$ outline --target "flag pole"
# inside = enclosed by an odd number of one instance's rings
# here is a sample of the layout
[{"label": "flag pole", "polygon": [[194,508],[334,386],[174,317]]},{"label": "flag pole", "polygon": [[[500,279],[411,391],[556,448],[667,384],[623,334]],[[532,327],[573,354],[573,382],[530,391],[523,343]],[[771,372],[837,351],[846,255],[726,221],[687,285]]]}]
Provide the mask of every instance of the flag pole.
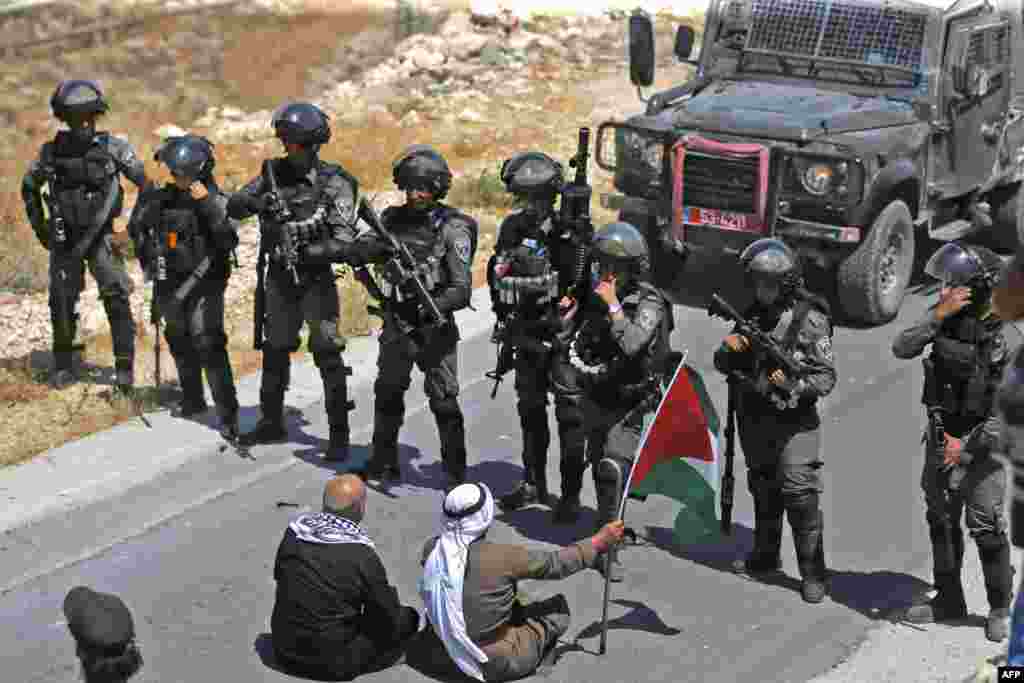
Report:
[{"label": "flag pole", "polygon": [[[600,656],[606,654],[608,603],[609,605],[611,566],[616,552],[613,547],[605,553],[604,562],[605,571],[604,576],[605,580],[602,613],[602,624],[599,651]],[[636,463],[646,443],[649,434],[655,423],[655,419],[652,419],[645,429],[634,456],[632,464],[624,486],[621,480],[621,470],[619,473],[618,490],[620,494],[619,510],[617,519],[624,520],[624,512],[626,501],[628,497],[628,489],[633,477]],[[674,383],[679,372],[684,369],[689,349],[684,349],[682,357],[668,386],[671,387]],[[662,396],[654,415],[656,419],[668,395],[667,390]]]}]

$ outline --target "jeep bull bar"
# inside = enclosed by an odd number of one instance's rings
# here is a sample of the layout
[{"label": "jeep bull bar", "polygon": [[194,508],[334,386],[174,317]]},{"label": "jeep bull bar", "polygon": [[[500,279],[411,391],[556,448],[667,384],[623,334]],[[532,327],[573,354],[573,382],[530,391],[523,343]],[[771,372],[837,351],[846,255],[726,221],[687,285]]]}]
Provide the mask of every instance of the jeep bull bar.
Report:
[{"label": "jeep bull bar", "polygon": [[747,243],[768,235],[839,244],[855,244],[862,240],[862,227],[832,224],[821,217],[842,217],[862,199],[865,174],[862,160],[825,152],[806,152],[777,145],[746,142],[720,142],[692,133],[681,135],[672,131],[647,128],[623,122],[605,122],[597,128],[595,159],[599,167],[613,174],[615,187],[622,192],[601,194],[600,203],[605,208],[655,217],[662,226],[670,223],[672,237],[695,247],[692,233],[728,231],[735,238],[728,241]]}]

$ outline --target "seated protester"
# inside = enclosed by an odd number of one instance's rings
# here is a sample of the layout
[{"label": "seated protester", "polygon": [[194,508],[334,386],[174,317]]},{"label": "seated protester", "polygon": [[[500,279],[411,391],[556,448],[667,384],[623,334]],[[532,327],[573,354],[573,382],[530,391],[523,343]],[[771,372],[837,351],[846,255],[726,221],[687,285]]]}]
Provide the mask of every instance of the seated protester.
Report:
[{"label": "seated protester", "polygon": [[594,568],[602,554],[623,538],[624,525],[621,519],[608,523],[595,536],[558,550],[530,550],[522,546],[491,543],[484,538],[493,521],[495,505],[491,492],[485,485],[473,483],[459,485],[447,495],[443,505],[441,535],[428,539],[423,550],[424,574],[419,588],[431,628],[427,637],[442,643],[449,656],[465,674],[482,681],[508,681],[532,675],[547,652],[568,629],[570,618],[568,605],[563,594],[524,607],[517,600],[517,579],[562,579],[586,568]]},{"label": "seated protester", "polygon": [[76,642],[76,653],[81,662],[83,678],[86,683],[124,683],[138,672],[144,662],[136,643],[132,616],[124,602],[115,595],[100,593],[83,586],[71,589],[65,598],[63,609],[69,629]]},{"label": "seated protester", "polygon": [[300,676],[348,681],[361,674],[386,668],[399,660],[403,643],[419,629],[419,614],[414,608],[400,605],[396,589],[389,585],[385,569],[374,548],[373,542],[359,525],[365,514],[367,491],[359,476],[347,474],[331,479],[325,487],[322,513],[305,513],[290,524],[278,549],[274,572],[277,588],[271,623],[274,650],[279,664],[290,672]]}]

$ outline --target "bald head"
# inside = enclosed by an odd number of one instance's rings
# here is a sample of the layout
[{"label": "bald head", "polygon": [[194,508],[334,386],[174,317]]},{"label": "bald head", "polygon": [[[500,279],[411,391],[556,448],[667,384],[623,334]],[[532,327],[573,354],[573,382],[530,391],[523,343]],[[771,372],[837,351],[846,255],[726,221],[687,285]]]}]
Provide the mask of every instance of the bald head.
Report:
[{"label": "bald head", "polygon": [[340,476],[333,478],[326,484],[323,499],[323,507],[324,511],[333,513],[359,523],[365,514],[366,487],[359,475],[345,474]]}]

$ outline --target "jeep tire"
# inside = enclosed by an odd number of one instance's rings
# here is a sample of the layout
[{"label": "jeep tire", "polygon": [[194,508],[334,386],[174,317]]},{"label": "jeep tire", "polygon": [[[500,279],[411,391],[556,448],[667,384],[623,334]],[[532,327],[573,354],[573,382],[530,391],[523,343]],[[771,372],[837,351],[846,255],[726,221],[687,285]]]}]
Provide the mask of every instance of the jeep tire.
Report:
[{"label": "jeep tire", "polygon": [[890,321],[898,314],[910,280],[914,262],[915,240],[914,224],[907,204],[900,199],[889,203],[875,218],[866,237],[859,247],[839,265],[837,276],[837,290],[839,303],[846,316],[855,321],[875,325]]}]

